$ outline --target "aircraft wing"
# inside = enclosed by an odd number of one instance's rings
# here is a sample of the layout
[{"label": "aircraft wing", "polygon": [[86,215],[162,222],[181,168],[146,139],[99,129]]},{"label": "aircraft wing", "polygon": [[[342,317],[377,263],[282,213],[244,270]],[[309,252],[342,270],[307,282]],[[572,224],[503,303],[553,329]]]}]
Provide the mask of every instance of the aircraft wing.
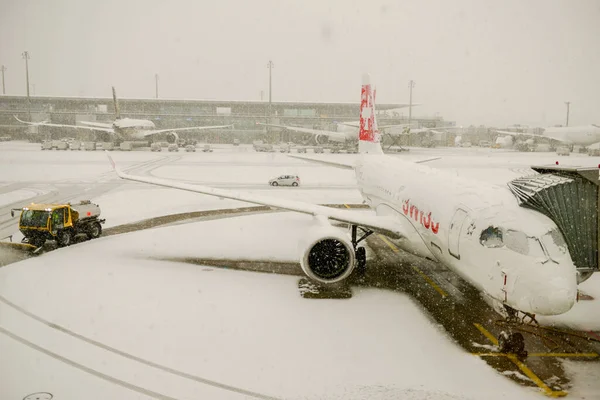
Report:
[{"label": "aircraft wing", "polygon": [[114,134],[114,130],[111,128],[94,127],[88,126],[71,125],[59,124],[55,124],[43,122],[35,123],[23,121],[15,116],[16,120],[20,122],[28,125],[39,126],[62,127],[63,128],[84,129],[96,131],[101,131],[109,133]]},{"label": "aircraft wing", "polygon": [[346,141],[347,135],[343,133],[331,131],[323,130],[319,130],[315,129],[298,127],[282,125],[273,124],[257,123],[257,125],[266,126],[276,127],[286,129],[292,131],[316,135],[322,135],[327,137],[332,140],[337,141]]},{"label": "aircraft wing", "polygon": [[265,206],[317,216],[321,216],[334,221],[356,225],[395,238],[406,237],[399,229],[400,225],[394,223],[392,219],[387,217],[368,215],[349,210],[337,209],[298,201],[251,194],[231,190],[214,188],[205,186],[188,184],[152,177],[131,175],[123,172],[117,167],[109,153],[105,152],[118,176],[123,179],[192,192]]},{"label": "aircraft wing", "polygon": [[85,125],[103,128],[108,128],[112,129],[112,124],[108,123],[93,122],[85,121],[80,121],[80,123]]},{"label": "aircraft wing", "polygon": [[192,127],[178,128],[164,129],[148,131],[143,133],[143,137],[145,137],[161,133],[164,133],[176,131],[197,130],[219,129],[224,128],[231,128],[234,126],[232,125],[222,125],[218,126],[202,126]]},{"label": "aircraft wing", "polygon": [[522,136],[534,138],[538,138],[542,139],[555,141],[560,142],[565,142],[564,140],[558,139],[551,137],[539,134],[528,133],[524,133],[505,131],[495,130],[494,132],[505,135],[515,136]]},{"label": "aircraft wing", "polygon": [[[410,125],[408,124],[395,124],[391,125],[378,125],[378,129],[383,129],[395,127],[405,127]],[[348,126],[350,127],[359,128],[360,124],[360,122],[356,121],[352,122],[341,122],[338,124]]]}]

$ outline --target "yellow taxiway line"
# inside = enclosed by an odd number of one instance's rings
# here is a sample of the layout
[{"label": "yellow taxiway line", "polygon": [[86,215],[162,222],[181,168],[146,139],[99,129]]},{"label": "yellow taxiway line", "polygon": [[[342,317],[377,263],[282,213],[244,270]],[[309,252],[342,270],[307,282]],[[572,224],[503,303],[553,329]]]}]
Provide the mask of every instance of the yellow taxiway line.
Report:
[{"label": "yellow taxiway line", "polygon": [[[428,276],[417,267],[415,266],[411,266],[413,270],[414,270],[434,289],[444,298],[447,297],[447,293]],[[395,253],[399,253],[399,250],[389,239],[382,235],[379,235],[379,238]]]},{"label": "yellow taxiway line", "polygon": [[[573,357],[592,358],[599,357],[600,355],[596,353],[529,353],[527,357],[549,357],[568,358]],[[511,355],[507,353],[471,353],[472,355],[482,357],[505,357]]]},{"label": "yellow taxiway line", "polygon": [[[544,394],[550,397],[563,397],[567,395],[567,392],[561,391],[555,391],[550,388],[528,367],[513,354],[505,354],[504,356],[508,358],[512,362],[529,378],[544,392]],[[474,323],[475,327],[492,343],[497,346],[499,341],[486,329],[480,324]],[[560,354],[559,352],[554,354]]]}]

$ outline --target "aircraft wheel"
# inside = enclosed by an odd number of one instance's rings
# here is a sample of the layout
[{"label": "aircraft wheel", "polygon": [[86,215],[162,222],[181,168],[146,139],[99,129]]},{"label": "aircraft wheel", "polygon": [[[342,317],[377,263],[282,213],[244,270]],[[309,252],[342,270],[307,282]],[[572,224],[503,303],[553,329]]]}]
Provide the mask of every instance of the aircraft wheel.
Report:
[{"label": "aircraft wheel", "polygon": [[298,183],[297,182],[293,182],[292,185],[292,186],[297,187],[298,185]]},{"label": "aircraft wheel", "polygon": [[278,186],[278,183],[277,182],[273,182],[272,185],[273,186]]},{"label": "aircraft wheel", "polygon": [[519,332],[508,334],[506,332],[502,332],[500,335],[498,340],[500,352],[504,353],[508,353],[527,356],[527,352],[525,350],[525,343],[523,335]]},{"label": "aircraft wheel", "polygon": [[366,271],[366,266],[367,262],[366,257],[366,249],[363,247],[358,247],[356,251],[356,271],[358,274],[363,275]]}]

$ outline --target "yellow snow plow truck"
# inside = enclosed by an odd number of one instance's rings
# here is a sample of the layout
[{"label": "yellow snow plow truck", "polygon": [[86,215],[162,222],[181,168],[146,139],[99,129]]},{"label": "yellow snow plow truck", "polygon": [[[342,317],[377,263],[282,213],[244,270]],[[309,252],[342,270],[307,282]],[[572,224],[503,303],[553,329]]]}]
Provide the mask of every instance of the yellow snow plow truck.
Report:
[{"label": "yellow snow plow truck", "polygon": [[76,235],[85,234],[90,240],[99,237],[102,232],[102,225],[106,221],[100,218],[100,207],[86,199],[77,204],[32,204],[21,209],[12,209],[10,214],[14,217],[16,211],[20,211],[19,228],[24,237],[22,243],[32,245],[37,248],[42,247],[47,240],[55,240],[60,248],[71,244]]}]

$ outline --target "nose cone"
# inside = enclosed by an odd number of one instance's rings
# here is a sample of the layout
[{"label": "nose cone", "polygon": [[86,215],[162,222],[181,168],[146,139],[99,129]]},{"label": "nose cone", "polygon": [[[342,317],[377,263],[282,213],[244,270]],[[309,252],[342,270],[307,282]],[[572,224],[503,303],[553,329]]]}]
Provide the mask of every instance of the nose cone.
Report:
[{"label": "nose cone", "polygon": [[576,301],[577,289],[576,285],[567,285],[565,281],[565,285],[561,285],[552,289],[552,287],[548,287],[544,290],[538,293],[530,300],[533,313],[541,315],[557,315],[562,314],[570,310]]}]

